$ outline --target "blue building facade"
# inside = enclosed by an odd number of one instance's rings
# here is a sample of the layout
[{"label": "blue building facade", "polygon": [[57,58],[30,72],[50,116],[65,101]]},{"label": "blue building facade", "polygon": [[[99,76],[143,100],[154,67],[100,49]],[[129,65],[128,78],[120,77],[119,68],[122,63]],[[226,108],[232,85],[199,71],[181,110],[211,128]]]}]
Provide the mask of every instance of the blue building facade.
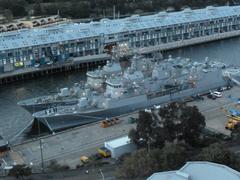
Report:
[{"label": "blue building facade", "polygon": [[43,65],[50,61],[63,63],[71,57],[80,57],[101,54],[118,43],[127,43],[130,48],[149,47],[174,42],[184,41],[183,40],[209,36],[210,35],[240,30],[240,6],[224,6],[220,7],[208,7],[204,9],[200,9],[194,10],[188,9],[178,12],[160,12],[153,15],[143,16],[135,15],[126,18],[113,20],[103,19],[97,22],[83,23],[70,23],[55,25],[49,27],[39,28],[25,29],[9,32],[4,32],[0,34],[0,72],[4,72],[22,68],[31,67],[37,64]]}]

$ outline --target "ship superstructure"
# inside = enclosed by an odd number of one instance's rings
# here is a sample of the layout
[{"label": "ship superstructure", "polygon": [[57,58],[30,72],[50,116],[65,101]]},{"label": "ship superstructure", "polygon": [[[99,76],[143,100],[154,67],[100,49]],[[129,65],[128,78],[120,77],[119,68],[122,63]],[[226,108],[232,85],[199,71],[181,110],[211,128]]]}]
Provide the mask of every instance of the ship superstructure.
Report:
[{"label": "ship superstructure", "polygon": [[[110,117],[156,105],[178,100],[183,100],[188,97],[200,93],[205,93],[212,89],[226,85],[228,83],[222,75],[222,69],[227,66],[224,64],[212,61],[202,62],[204,63],[193,62],[189,59],[176,58],[178,59],[170,58],[161,62],[156,62],[153,69],[151,71],[151,76],[144,76],[143,72],[138,70],[129,68],[124,72],[124,76],[120,77],[119,76],[109,77],[106,81],[106,92],[100,93],[86,88],[84,92],[76,105],[68,106],[59,106],[53,109],[47,109],[33,114],[33,117],[45,123],[48,122],[48,125],[53,126],[57,129],[65,128],[62,126],[74,126],[84,124],[91,122],[98,121],[106,117]],[[60,121],[62,125],[58,125]]]},{"label": "ship superstructure", "polygon": [[[42,96],[34,98],[23,100],[18,102],[18,106],[19,105],[25,108],[30,112],[34,112],[53,107],[61,105],[72,105],[77,103],[79,98],[82,96],[82,92],[86,89],[91,89],[89,90],[94,91],[105,92],[105,82],[107,78],[118,76],[126,76],[126,73],[123,73],[124,69],[122,69],[120,64],[117,59],[112,59],[112,61],[107,61],[106,65],[102,67],[98,67],[95,71],[89,71],[86,73],[87,77],[87,82],[79,84],[80,83],[75,83],[73,87],[69,88],[67,87],[61,88],[59,92],[51,95]],[[148,59],[141,56],[135,56],[129,60],[131,63],[131,71],[137,71],[142,72],[145,76],[149,76],[149,72],[151,72],[153,65],[153,59]],[[131,73],[128,74],[131,75]]]}]

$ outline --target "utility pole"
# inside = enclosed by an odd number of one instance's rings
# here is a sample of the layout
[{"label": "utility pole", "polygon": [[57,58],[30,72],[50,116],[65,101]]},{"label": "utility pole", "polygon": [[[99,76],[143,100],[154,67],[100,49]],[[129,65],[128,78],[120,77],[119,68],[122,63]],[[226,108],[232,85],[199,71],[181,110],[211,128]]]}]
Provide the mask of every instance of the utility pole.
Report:
[{"label": "utility pole", "polygon": [[115,9],[115,4],[113,7],[113,19],[115,19],[115,14],[116,16]]},{"label": "utility pole", "polygon": [[41,171],[44,172],[44,164],[43,157],[42,144],[42,139],[40,137],[40,124],[39,119],[37,119],[38,125],[38,129],[39,143],[40,148],[41,160]]},{"label": "utility pole", "polygon": [[102,177],[102,180],[105,180],[104,173],[103,175],[102,169],[99,169],[100,173]]}]

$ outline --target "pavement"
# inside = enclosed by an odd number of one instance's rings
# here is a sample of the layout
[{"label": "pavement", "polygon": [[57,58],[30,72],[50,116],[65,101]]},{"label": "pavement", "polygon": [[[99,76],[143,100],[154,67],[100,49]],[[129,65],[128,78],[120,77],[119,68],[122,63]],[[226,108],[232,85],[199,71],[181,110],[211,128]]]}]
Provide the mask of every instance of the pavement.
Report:
[{"label": "pavement", "polygon": [[[106,128],[100,127],[100,122],[84,126],[67,131],[44,137],[38,140],[34,140],[21,144],[14,146],[11,151],[15,153],[17,159],[14,158],[13,161],[18,162],[25,162],[26,165],[32,163],[37,166],[41,165],[41,146],[42,148],[42,154],[44,161],[45,168],[51,160],[57,159],[58,163],[62,165],[68,165],[72,168],[76,168],[76,165],[80,164],[80,156],[84,155],[89,156],[96,153],[98,147],[102,147],[105,141],[111,140],[119,137],[127,135],[130,129],[135,127],[135,124],[128,124],[128,117],[131,116],[136,117],[136,113],[135,115],[131,115],[120,117],[121,122],[113,126]],[[11,164],[12,162],[7,161]]]},{"label": "pavement", "polygon": [[[113,180],[117,179],[115,177],[114,171],[115,173],[116,166],[112,165],[105,165],[102,167],[96,167],[80,169],[64,171],[62,171],[51,173],[31,174],[33,175],[29,176],[26,178],[24,179],[41,180],[49,180],[47,179],[56,180],[100,180]],[[2,177],[3,180],[16,180],[16,178],[14,177]]]},{"label": "pavement", "polygon": [[[68,165],[71,169],[75,169],[76,165],[80,165],[80,156],[84,155],[89,156],[97,153],[96,149],[104,145],[104,142],[122,136],[127,135],[130,129],[135,127],[135,124],[131,124],[127,121],[130,116],[137,117],[137,113],[125,115],[119,118],[122,120],[119,124],[106,128],[100,127],[100,122],[96,123],[87,125],[48,136],[26,142],[12,147],[11,152],[3,158],[10,166],[14,161],[17,163],[33,164],[33,167],[40,169],[41,163],[41,146],[42,148],[43,165],[45,169],[51,160],[57,160],[58,163],[62,165]],[[228,99],[229,95],[238,98],[239,87],[235,87],[230,90],[223,92],[223,97],[214,100],[204,97],[204,100],[194,101],[187,103],[190,105],[196,105],[199,109],[205,116],[206,120],[206,126],[207,128],[223,134],[230,135],[230,131],[225,129],[225,124],[227,120],[226,116],[222,110],[222,108],[227,108],[234,107],[235,103],[229,98]]]}]

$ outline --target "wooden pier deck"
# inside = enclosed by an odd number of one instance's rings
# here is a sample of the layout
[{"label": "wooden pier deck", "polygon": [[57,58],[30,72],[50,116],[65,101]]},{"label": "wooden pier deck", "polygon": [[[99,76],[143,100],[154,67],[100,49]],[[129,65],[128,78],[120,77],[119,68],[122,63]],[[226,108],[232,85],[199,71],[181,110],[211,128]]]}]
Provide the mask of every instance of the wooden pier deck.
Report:
[{"label": "wooden pier deck", "polygon": [[6,84],[20,80],[31,79],[38,77],[56,73],[60,72],[69,71],[77,69],[87,68],[92,66],[103,65],[107,60],[111,58],[110,55],[106,54],[102,54],[100,55],[96,55],[81,57],[74,58],[69,62],[62,64],[53,64],[48,66],[46,65],[42,67],[37,67],[39,68],[34,67],[26,68],[13,71],[1,74],[0,75],[0,85],[5,84]]}]

